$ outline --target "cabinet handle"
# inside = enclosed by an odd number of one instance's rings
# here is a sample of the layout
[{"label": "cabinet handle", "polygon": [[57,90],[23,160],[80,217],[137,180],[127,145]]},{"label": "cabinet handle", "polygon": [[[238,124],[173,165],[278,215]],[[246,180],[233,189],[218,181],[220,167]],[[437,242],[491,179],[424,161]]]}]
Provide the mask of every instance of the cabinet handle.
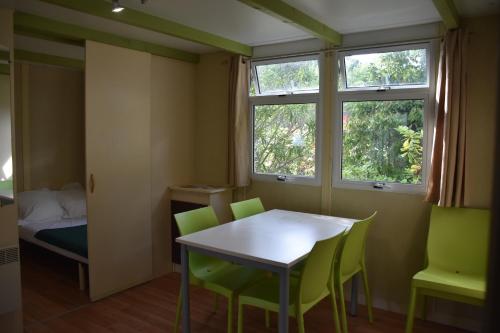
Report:
[{"label": "cabinet handle", "polygon": [[95,184],[94,175],[92,174],[91,173],[89,181],[90,193],[94,193]]}]

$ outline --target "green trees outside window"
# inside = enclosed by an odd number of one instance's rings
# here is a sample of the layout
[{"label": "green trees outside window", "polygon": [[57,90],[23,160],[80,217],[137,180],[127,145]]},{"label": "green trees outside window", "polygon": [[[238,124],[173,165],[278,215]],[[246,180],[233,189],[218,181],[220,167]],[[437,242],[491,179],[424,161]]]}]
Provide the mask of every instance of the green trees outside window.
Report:
[{"label": "green trees outside window", "polygon": [[256,65],[253,72],[255,76],[251,89],[251,95],[261,97],[254,97],[253,116],[253,149],[254,172],[260,174],[282,175],[315,178],[316,172],[316,115],[319,98],[319,66],[318,61],[315,57],[310,59],[297,58],[275,63],[264,63]]},{"label": "green trees outside window", "polygon": [[[341,175],[342,180],[363,181],[377,181],[407,184],[422,184],[424,120],[425,99],[419,98],[396,97],[390,93],[391,89],[402,88],[427,88],[428,83],[427,62],[427,50],[423,48],[375,53],[365,53],[343,56],[345,72],[339,81],[339,95],[350,89],[355,89],[362,94],[368,92],[368,97],[364,96],[358,100],[356,96],[342,102],[342,144]],[[380,88],[383,92],[376,92],[372,88]]]},{"label": "green trees outside window", "polygon": [[[340,56],[338,96],[341,101],[336,107],[340,107],[342,115],[342,133],[332,133],[341,136],[341,179],[352,181],[379,181],[406,184],[423,184],[424,126],[424,112],[426,105],[424,90],[428,91],[427,48],[409,49],[348,53]],[[316,173],[316,134],[318,125],[316,119],[319,97],[319,63],[317,59],[288,60],[275,63],[254,63],[253,78],[251,91],[253,106],[254,172],[264,174],[277,174],[314,177]],[[318,95],[316,100],[307,97],[302,101],[299,96]],[[421,89],[415,96],[404,91]],[[384,91],[378,94],[377,88]]]},{"label": "green trees outside window", "polygon": [[396,100],[394,101],[356,101],[343,103],[343,140],[342,163],[342,179],[361,181],[382,181],[404,183],[419,184],[422,180],[421,174],[422,166],[423,112],[424,100]]},{"label": "green trees outside window", "polygon": [[254,170],[258,173],[314,177],[315,173],[316,121],[316,103],[294,104],[260,105],[254,106]]}]

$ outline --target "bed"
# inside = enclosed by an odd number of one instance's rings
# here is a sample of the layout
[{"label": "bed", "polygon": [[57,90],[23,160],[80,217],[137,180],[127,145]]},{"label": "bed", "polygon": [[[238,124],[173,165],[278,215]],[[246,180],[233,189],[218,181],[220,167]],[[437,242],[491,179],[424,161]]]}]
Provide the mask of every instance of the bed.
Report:
[{"label": "bed", "polygon": [[87,235],[87,221],[83,218],[78,219],[63,219],[46,222],[37,222],[21,220],[18,221],[19,231],[19,237],[24,240],[82,263],[88,264]]},{"label": "bed", "polygon": [[88,263],[87,228],[85,192],[80,188],[60,191],[39,190],[19,193],[19,200],[20,218],[18,222],[18,227],[20,239],[76,261],[79,268],[79,275],[80,289],[84,290],[86,286],[86,278],[85,267]]}]

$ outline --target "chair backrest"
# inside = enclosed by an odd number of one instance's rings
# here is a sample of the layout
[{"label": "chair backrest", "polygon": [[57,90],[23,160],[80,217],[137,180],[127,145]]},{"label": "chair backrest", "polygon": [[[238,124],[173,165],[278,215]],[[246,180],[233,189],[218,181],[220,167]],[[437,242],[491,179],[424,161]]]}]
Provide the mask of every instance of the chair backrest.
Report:
[{"label": "chair backrest", "polygon": [[[181,236],[183,236],[213,227],[218,226],[219,222],[212,207],[209,206],[176,214],[174,216]],[[221,262],[219,259],[210,257],[194,252],[189,252],[189,267],[191,272],[197,277],[196,271],[203,269],[209,266],[215,265]]]},{"label": "chair backrest", "polygon": [[487,269],[488,249],[490,218],[490,214],[489,210],[465,208],[445,208],[433,206],[430,219],[430,225],[427,246],[428,265],[434,267],[457,273],[464,273],[485,276]]},{"label": "chair backrest", "polygon": [[364,220],[359,221],[353,224],[350,230],[346,234],[343,239],[338,259],[339,271],[341,277],[350,276],[358,270],[364,259],[367,235],[370,226],[377,213],[376,211],[371,216]]},{"label": "chair backrest", "polygon": [[265,210],[261,201],[260,198],[255,198],[247,200],[233,203],[230,204],[230,205],[234,218],[237,220],[254,215],[264,212]]},{"label": "chair backrest", "polygon": [[299,304],[306,304],[315,301],[324,291],[331,279],[332,266],[338,246],[345,232],[342,233],[334,237],[324,240],[316,242],[313,248],[309,254],[303,267],[301,272],[299,284]]}]

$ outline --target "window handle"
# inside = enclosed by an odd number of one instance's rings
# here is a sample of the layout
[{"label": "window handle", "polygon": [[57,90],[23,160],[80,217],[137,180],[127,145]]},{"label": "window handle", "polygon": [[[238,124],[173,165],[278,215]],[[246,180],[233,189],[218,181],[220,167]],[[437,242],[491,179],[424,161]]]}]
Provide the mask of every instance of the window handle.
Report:
[{"label": "window handle", "polygon": [[388,90],[391,90],[391,87],[389,86],[381,86],[375,91],[380,92],[384,92]]},{"label": "window handle", "polygon": [[386,189],[390,189],[391,187],[384,182],[374,182],[373,184],[373,188],[381,190]]}]

